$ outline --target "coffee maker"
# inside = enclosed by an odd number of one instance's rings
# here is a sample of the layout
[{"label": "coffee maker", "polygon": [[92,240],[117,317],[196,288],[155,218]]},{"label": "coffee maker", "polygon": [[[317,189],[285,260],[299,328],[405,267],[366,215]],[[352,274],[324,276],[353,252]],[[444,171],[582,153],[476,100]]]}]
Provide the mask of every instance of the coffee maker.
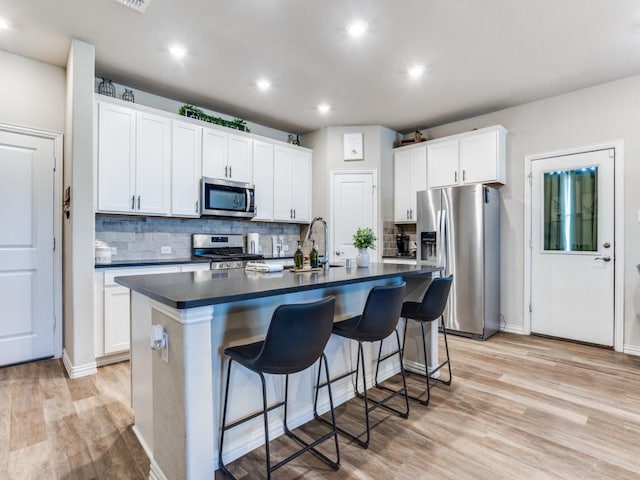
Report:
[{"label": "coffee maker", "polygon": [[397,250],[399,256],[407,256],[410,254],[409,239],[409,235],[398,234],[396,236]]}]

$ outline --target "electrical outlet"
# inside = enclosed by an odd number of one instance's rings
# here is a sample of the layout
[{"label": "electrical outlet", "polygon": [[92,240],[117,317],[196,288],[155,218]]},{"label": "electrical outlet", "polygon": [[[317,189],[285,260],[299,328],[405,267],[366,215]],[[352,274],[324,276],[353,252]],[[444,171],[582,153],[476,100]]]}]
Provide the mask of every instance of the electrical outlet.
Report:
[{"label": "electrical outlet", "polygon": [[113,255],[117,255],[118,250],[117,247],[111,247],[111,254]]},{"label": "electrical outlet", "polygon": [[171,246],[162,246],[160,250],[160,253],[163,254],[171,254],[172,250]]},{"label": "electrical outlet", "polygon": [[289,250],[289,247],[286,243],[284,246],[283,244],[283,249],[281,249],[285,252]]}]

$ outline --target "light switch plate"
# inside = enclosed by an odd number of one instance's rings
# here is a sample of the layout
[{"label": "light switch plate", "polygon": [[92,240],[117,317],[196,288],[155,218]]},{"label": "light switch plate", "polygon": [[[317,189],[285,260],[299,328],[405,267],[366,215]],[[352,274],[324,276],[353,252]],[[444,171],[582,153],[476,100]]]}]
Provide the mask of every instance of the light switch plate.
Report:
[{"label": "light switch plate", "polygon": [[172,250],[171,246],[162,246],[160,250],[160,253],[163,254],[171,254]]}]

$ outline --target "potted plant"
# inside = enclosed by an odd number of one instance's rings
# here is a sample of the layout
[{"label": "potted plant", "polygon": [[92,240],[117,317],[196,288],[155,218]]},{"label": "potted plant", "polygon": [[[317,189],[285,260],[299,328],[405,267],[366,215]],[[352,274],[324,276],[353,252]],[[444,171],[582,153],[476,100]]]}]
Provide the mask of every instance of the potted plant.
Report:
[{"label": "potted plant", "polygon": [[365,228],[358,228],[353,236],[353,241],[354,247],[358,249],[358,254],[356,258],[356,263],[358,267],[368,267],[369,263],[369,259],[368,248],[376,249],[374,244],[377,239],[373,231],[369,226]]}]

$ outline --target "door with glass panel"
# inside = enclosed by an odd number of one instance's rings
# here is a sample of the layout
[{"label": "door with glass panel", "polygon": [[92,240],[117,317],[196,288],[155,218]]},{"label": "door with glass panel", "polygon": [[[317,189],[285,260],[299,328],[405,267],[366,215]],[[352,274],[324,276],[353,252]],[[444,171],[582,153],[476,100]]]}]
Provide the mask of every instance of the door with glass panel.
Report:
[{"label": "door with glass panel", "polygon": [[613,346],[614,327],[614,149],[602,150],[536,160],[532,161],[531,272],[531,332],[608,346]]}]

